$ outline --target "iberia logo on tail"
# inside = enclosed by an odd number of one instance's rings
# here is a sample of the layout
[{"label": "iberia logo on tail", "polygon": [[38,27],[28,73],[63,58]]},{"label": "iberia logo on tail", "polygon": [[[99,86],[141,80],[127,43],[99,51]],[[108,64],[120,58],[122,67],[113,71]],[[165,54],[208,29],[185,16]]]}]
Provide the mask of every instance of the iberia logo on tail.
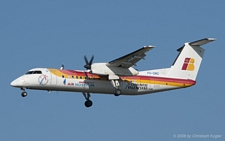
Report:
[{"label": "iberia logo on tail", "polygon": [[194,58],[185,58],[182,68],[182,70],[186,70],[193,71],[195,69],[194,62],[195,62]]}]

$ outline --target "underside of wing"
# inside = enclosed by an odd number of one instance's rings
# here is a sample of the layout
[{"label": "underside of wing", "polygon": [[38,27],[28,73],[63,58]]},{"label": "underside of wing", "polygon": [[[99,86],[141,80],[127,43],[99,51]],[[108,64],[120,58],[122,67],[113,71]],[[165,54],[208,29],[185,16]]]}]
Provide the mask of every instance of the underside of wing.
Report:
[{"label": "underside of wing", "polygon": [[153,46],[144,46],[144,47],[126,55],[112,61],[110,61],[107,65],[107,66],[118,67],[128,68],[134,65],[136,66],[136,64],[139,60],[143,59],[146,55],[145,53],[155,47]]}]

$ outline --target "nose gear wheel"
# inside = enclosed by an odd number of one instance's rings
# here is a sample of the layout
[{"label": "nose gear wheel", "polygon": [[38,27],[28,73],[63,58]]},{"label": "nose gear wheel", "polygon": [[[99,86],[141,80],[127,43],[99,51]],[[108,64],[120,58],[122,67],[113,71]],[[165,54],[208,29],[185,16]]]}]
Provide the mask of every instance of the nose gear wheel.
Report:
[{"label": "nose gear wheel", "polygon": [[22,92],[21,95],[22,97],[26,97],[27,96],[27,92]]},{"label": "nose gear wheel", "polygon": [[26,97],[27,95],[27,91],[26,93],[24,88],[21,88],[22,92],[21,95],[22,97]]}]

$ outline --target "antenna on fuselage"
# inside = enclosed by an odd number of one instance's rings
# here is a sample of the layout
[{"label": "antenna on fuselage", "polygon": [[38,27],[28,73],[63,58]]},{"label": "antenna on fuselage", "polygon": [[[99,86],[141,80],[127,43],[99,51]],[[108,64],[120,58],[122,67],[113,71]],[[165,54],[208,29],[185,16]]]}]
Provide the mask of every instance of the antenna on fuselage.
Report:
[{"label": "antenna on fuselage", "polygon": [[61,70],[65,69],[64,68],[64,65],[63,63],[60,69]]}]

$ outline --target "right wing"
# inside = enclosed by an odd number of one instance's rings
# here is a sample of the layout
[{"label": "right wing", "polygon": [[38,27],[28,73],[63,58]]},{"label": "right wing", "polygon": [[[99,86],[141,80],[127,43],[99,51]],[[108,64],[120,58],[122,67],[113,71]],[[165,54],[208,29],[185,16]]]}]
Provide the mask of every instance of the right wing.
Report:
[{"label": "right wing", "polygon": [[136,65],[137,62],[145,57],[146,55],[145,53],[155,47],[153,46],[144,46],[144,47],[133,52],[119,58],[109,62],[107,65],[108,66],[119,67],[128,68],[134,65]]}]

